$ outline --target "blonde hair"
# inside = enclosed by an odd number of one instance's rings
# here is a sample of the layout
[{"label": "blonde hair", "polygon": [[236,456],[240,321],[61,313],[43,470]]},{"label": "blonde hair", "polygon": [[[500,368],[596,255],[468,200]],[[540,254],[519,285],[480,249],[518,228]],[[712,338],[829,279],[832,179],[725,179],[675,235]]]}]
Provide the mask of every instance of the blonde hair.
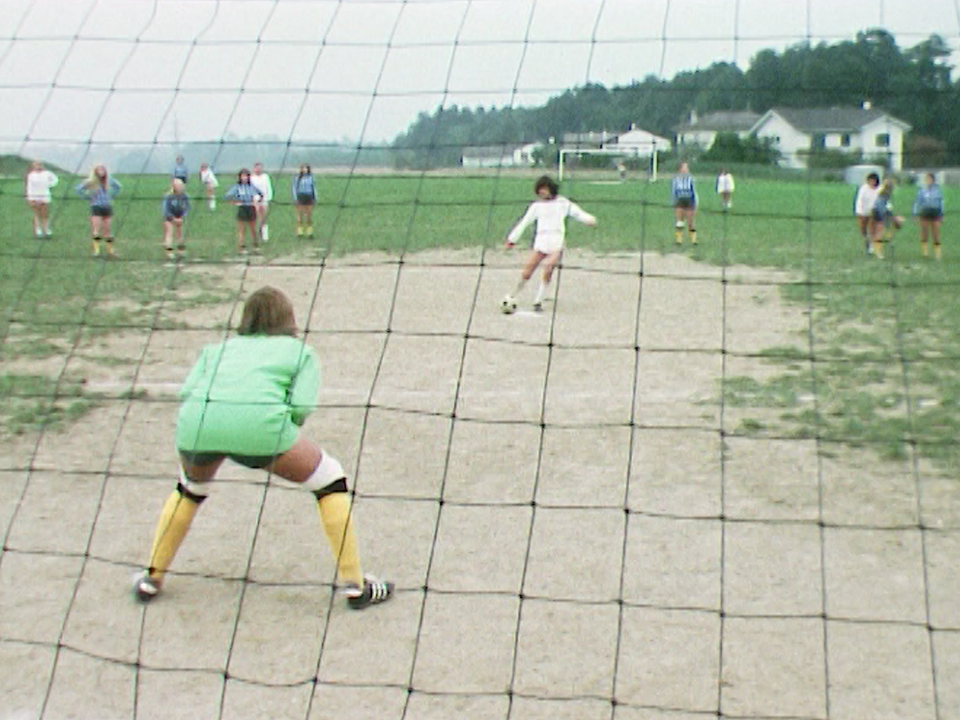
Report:
[{"label": "blonde hair", "polygon": [[293,306],[288,297],[279,289],[269,286],[264,286],[253,293],[247,300],[244,305],[242,316],[238,330],[238,335],[263,335],[274,336],[281,335],[296,336],[297,328]]},{"label": "blonde hair", "polygon": [[[106,166],[101,163],[97,163],[92,168],[89,176],[85,184],[88,188],[99,184],[105,188],[109,179],[109,174]],[[97,171],[99,168],[103,169],[104,174],[102,179],[97,175]]]},{"label": "blonde hair", "polygon": [[888,196],[892,193],[894,187],[894,183],[892,179],[888,178],[883,180],[879,187],[878,194]]},{"label": "blonde hair", "polygon": [[176,178],[172,180],[169,192],[171,194],[178,194],[182,192],[186,184],[180,178]]}]

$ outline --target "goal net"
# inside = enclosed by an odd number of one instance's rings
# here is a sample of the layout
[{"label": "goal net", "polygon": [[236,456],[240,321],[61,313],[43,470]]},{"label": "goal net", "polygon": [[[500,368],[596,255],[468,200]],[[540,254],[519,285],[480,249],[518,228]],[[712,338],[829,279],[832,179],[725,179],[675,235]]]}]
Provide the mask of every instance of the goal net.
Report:
[{"label": "goal net", "polygon": [[[0,0],[0,718],[434,718],[659,720],[701,718],[952,718],[960,705],[960,626],[955,579],[960,568],[960,356],[957,228],[958,1],[584,0]],[[317,404],[297,432],[342,465],[359,559],[341,548],[329,506],[294,481],[313,476],[316,453],[218,460],[236,447],[209,447],[184,470],[177,442],[185,381],[197,373],[221,383],[229,371],[199,361],[239,336],[248,298],[265,285],[282,290],[294,308],[297,338],[314,350],[323,371]],[[252,371],[228,385],[260,419],[260,381],[279,396],[269,409],[302,417],[292,367],[255,352]],[[390,601],[354,612],[343,594],[336,561],[352,579],[362,572],[396,583]],[[534,184],[546,174],[570,202],[562,250]],[[166,556],[172,558],[156,599],[137,603],[129,579]],[[538,216],[510,249],[503,242],[521,218]],[[241,173],[261,166],[258,187],[250,192]],[[217,384],[199,400],[218,408]]]}]

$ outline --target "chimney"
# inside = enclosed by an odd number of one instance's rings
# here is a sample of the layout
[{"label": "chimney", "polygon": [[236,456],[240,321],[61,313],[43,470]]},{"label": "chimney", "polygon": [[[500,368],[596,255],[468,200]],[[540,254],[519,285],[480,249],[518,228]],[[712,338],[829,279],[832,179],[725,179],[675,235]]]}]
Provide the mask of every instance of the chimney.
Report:
[{"label": "chimney", "polygon": [[873,109],[872,108],[872,104],[869,100],[865,100],[862,104],[862,109],[867,110]]}]

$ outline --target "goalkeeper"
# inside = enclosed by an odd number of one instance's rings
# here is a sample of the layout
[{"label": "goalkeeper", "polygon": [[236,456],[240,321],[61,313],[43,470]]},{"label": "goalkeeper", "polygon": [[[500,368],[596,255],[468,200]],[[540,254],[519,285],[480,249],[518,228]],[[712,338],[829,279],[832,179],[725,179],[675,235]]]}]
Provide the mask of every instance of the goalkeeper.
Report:
[{"label": "goalkeeper", "polygon": [[298,338],[293,308],[288,298],[276,288],[264,287],[253,293],[245,303],[237,337],[205,347],[179,392],[183,401],[177,420],[176,441],[181,464],[180,481],[165,503],[158,522],[147,567],[135,580],[134,593],[141,602],[148,602],[160,593],[167,570],[188,531],[197,509],[206,500],[218,469],[226,458],[250,468],[262,469],[304,487],[316,497],[320,519],[337,563],[337,582],[352,609],[361,609],[390,599],[395,585],[362,574],[351,514],[351,502],[344,470],[340,463],[299,430],[316,405],[320,382],[320,367],[313,350]]}]

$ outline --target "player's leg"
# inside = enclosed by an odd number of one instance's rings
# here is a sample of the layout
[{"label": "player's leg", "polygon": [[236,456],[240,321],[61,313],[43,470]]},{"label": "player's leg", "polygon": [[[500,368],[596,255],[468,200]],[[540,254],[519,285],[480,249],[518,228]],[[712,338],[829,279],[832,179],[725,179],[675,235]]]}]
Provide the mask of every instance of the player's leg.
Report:
[{"label": "player's leg", "polygon": [[921,216],[918,220],[920,232],[920,248],[922,257],[928,257],[928,241],[931,229],[931,221],[927,218]]},{"label": "player's leg", "polygon": [[41,225],[42,231],[45,237],[51,237],[50,214],[50,204],[47,202],[40,202],[38,205],[39,217]]},{"label": "player's leg", "polygon": [[534,304],[534,309],[538,311],[542,310],[542,305],[546,295],[547,289],[551,281],[554,270],[562,255],[562,250],[558,250],[547,254],[544,258],[541,278]]},{"label": "player's leg", "polygon": [[306,230],[305,231],[307,237],[313,239],[312,214],[313,206],[312,202],[304,206]]},{"label": "player's leg", "polygon": [[935,259],[940,260],[942,256],[941,253],[941,248],[940,229],[942,221],[940,218],[936,218],[930,221],[931,232],[934,248],[934,255]]},{"label": "player's leg", "polygon": [[174,260],[173,235],[173,222],[172,218],[165,218],[163,222],[163,228],[164,232],[163,237],[163,243],[167,260]]},{"label": "player's leg", "polygon": [[886,229],[884,219],[873,216],[870,221],[870,232],[874,250],[874,255],[880,259],[884,259],[884,253],[883,242]]},{"label": "player's leg", "polygon": [[267,242],[269,238],[268,217],[269,208],[268,203],[264,202],[257,206],[257,214],[259,225],[259,239],[263,242]]},{"label": "player's leg", "polygon": [[697,245],[698,239],[697,241],[696,218],[696,206],[691,206],[685,210],[684,217],[687,230],[692,245]]},{"label": "player's leg", "polygon": [[112,210],[107,209],[102,220],[102,229],[103,239],[105,244],[108,257],[114,257],[115,253],[114,246],[114,240],[112,230]]},{"label": "player's leg", "polygon": [[545,254],[536,250],[532,250],[524,264],[521,271],[521,278],[511,296],[514,298],[518,297],[527,282],[531,278],[539,264],[546,256]]},{"label": "player's leg", "polygon": [[216,202],[215,187],[210,183],[206,183],[206,196],[209,210],[213,212],[216,208]]},{"label": "player's leg", "polygon": [[162,509],[156,528],[147,567],[135,579],[134,592],[139,600],[147,602],[159,594],[167,571],[189,530],[198,508],[208,495],[211,483],[224,459],[223,455],[203,455],[181,454],[181,476],[176,488],[168,497]]},{"label": "player's leg", "polygon": [[858,224],[858,228],[864,244],[864,249],[867,254],[872,254],[873,250],[870,233],[870,216],[858,215],[857,218]]},{"label": "player's leg", "polygon": [[101,253],[102,221],[102,217],[92,213],[90,217],[90,224],[92,240],[92,254],[98,257]]},{"label": "player's leg", "polygon": [[186,248],[184,234],[184,229],[185,219],[182,217],[175,219],[175,231],[176,251],[177,259],[181,259],[184,257]]},{"label": "player's leg", "polygon": [[685,225],[685,207],[678,205],[674,207],[675,221],[674,233],[675,239],[675,244],[682,245]]},{"label": "player's leg", "polygon": [[302,486],[316,497],[321,523],[337,564],[337,584],[343,587],[350,606],[356,610],[385,601],[393,595],[394,584],[363,575],[352,515],[352,503],[343,466],[334,458],[320,449],[317,444],[301,436],[293,446],[266,467],[270,472]]},{"label": "player's leg", "polygon": [[33,226],[35,237],[39,238],[43,238],[43,227],[40,212],[40,203],[32,200],[28,203],[31,209],[32,215]]}]

